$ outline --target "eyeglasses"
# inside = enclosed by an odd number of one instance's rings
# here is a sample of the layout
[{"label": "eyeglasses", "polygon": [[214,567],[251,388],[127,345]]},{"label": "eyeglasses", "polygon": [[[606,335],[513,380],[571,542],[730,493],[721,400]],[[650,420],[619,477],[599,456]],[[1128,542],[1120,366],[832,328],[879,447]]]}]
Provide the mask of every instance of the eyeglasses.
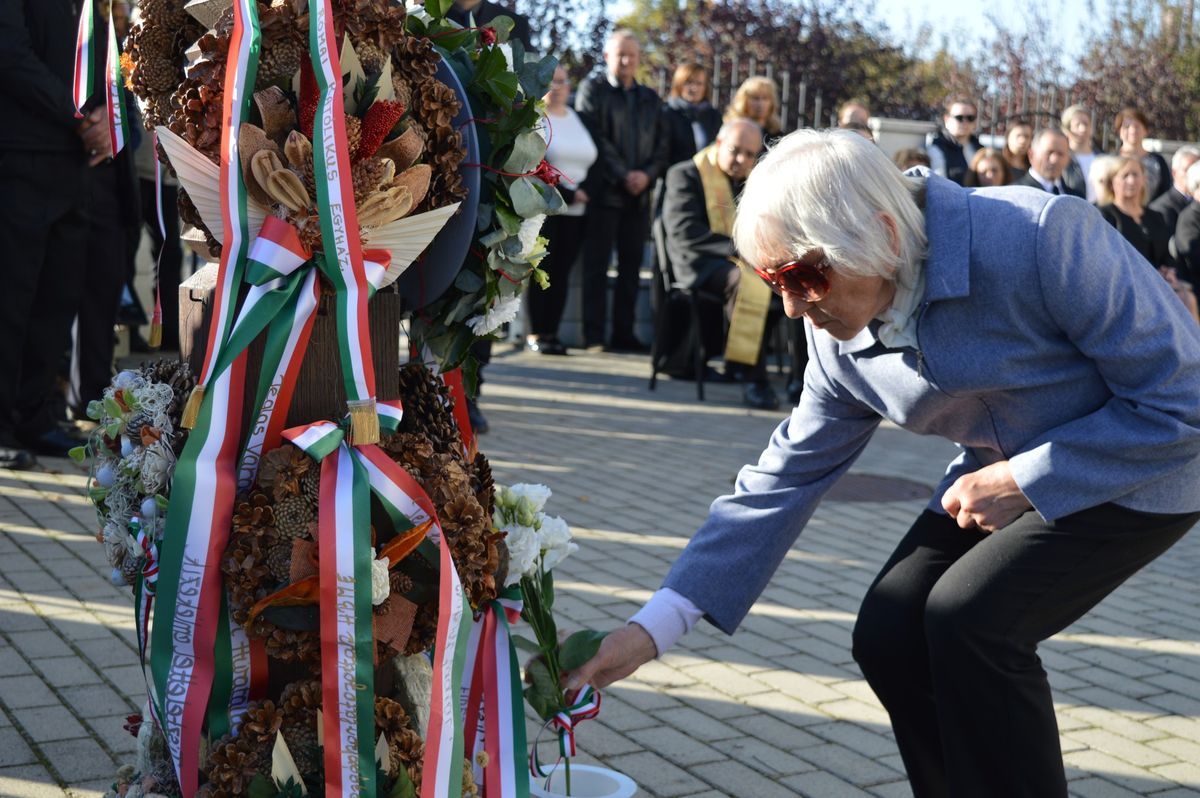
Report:
[{"label": "eyeglasses", "polygon": [[952,118],[961,123],[964,122],[976,122],[977,116],[975,115],[954,115]]},{"label": "eyeglasses", "polygon": [[829,284],[827,273],[831,266],[827,258],[823,256],[816,263],[806,263],[800,260],[788,261],[770,270],[755,268],[756,274],[770,285],[773,291],[778,294],[787,293],[795,295],[805,302],[812,303],[821,301],[829,293]]}]

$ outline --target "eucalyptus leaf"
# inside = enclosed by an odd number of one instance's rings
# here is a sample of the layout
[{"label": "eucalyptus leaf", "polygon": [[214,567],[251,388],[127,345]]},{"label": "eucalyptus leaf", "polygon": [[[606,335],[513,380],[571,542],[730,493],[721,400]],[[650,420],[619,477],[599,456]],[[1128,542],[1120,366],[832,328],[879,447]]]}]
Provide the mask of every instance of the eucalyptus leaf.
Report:
[{"label": "eucalyptus leaf", "polygon": [[536,185],[542,181],[536,181],[528,177],[522,177],[514,180],[509,188],[509,192],[514,211],[523,218],[528,218],[540,214],[545,214],[549,212],[549,205],[545,197]]},{"label": "eucalyptus leaf", "polygon": [[516,647],[524,651],[534,654],[538,654],[543,653],[542,649],[536,642],[532,641],[527,638],[515,634],[510,636]]},{"label": "eucalyptus leaf", "polygon": [[467,293],[473,293],[478,291],[485,286],[485,281],[480,275],[467,269],[462,269],[459,273],[455,281],[454,285],[461,290]]},{"label": "eucalyptus leaf", "polygon": [[595,655],[607,633],[594,630],[582,630],[571,635],[559,646],[559,662],[562,669],[566,671],[571,671],[580,667],[588,661]]},{"label": "eucalyptus leaf", "polygon": [[504,232],[511,236],[517,235],[521,225],[522,219],[510,210],[497,204],[495,211],[495,215],[499,221]]},{"label": "eucalyptus leaf", "polygon": [[514,237],[514,235],[506,232],[503,228],[495,230],[480,238],[479,242],[483,247],[490,248],[503,245],[508,240]]},{"label": "eucalyptus leaf", "polygon": [[453,3],[453,0],[425,0],[424,5],[425,11],[435,20],[440,20],[446,16]]},{"label": "eucalyptus leaf", "polygon": [[501,168],[508,173],[523,174],[534,170],[544,158],[547,150],[547,142],[536,130],[525,130],[515,137],[512,151]]},{"label": "eucalyptus leaf", "polygon": [[517,75],[508,71],[505,64],[505,71],[487,79],[483,84],[489,94],[497,103],[503,107],[511,106],[516,99],[519,83]]},{"label": "eucalyptus leaf", "polygon": [[490,228],[493,207],[491,203],[480,202],[478,206],[476,225],[476,233],[481,233]]},{"label": "eucalyptus leaf", "polygon": [[505,15],[500,15],[493,18],[487,25],[495,30],[498,42],[508,42],[512,31],[515,26],[515,22],[512,18]]}]

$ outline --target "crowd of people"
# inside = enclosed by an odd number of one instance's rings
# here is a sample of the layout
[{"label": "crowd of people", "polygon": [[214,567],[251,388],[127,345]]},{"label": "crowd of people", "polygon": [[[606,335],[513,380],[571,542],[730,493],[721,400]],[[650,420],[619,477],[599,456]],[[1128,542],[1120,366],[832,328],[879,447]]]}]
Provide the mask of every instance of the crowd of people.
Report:
[{"label": "crowd of people", "polygon": [[[696,165],[708,149],[730,182],[729,199],[735,203],[746,175],[722,166],[721,147],[740,154],[747,148],[730,142],[729,121],[752,122],[760,151],[785,134],[779,115],[778,87],[770,77],[753,76],[741,83],[724,111],[712,107],[710,73],[700,63],[685,63],[676,68],[665,100],[637,80],[641,51],[635,34],[619,29],[605,43],[605,72],[588,77],[577,89],[574,112],[567,103],[572,90],[562,69],[548,97],[550,144],[547,159],[564,173],[559,187],[570,200],[569,216],[548,223],[550,292],[530,295],[531,333],[526,340],[530,350],[559,355],[567,352],[557,331],[567,299],[565,284],[572,264],[582,248],[581,300],[584,348],[644,352],[650,348],[633,334],[638,277],[650,231],[661,232],[666,245],[651,249],[654,268],[690,290],[710,292],[725,311],[707,322],[720,330],[670,338],[719,352],[722,340],[738,336],[747,326],[734,321],[741,274],[729,236],[712,224],[710,187],[700,196]],[[1149,132],[1148,118],[1136,108],[1124,108],[1114,120],[1121,147],[1105,154],[1093,139],[1093,112],[1078,104],[1065,109],[1057,125],[1042,127],[1020,117],[1009,121],[1001,147],[985,147],[978,136],[978,102],[970,97],[949,97],[938,129],[924,148],[899,150],[892,159],[902,170],[920,165],[967,188],[1012,185],[1086,198],[1166,279],[1194,317],[1200,319],[1191,284],[1200,277],[1200,203],[1191,202],[1200,187],[1200,147],[1184,146],[1169,161],[1142,146]],[[762,368],[761,345],[770,338],[766,328],[781,315],[777,300],[772,308],[757,313],[759,357],[731,363],[711,377],[746,379],[745,403],[770,410],[779,404]],[[789,402],[797,400],[807,351],[802,324],[791,328]],[[872,139],[868,103],[852,99],[838,108],[837,125]],[[616,249],[617,278],[609,299],[607,272]]]}]

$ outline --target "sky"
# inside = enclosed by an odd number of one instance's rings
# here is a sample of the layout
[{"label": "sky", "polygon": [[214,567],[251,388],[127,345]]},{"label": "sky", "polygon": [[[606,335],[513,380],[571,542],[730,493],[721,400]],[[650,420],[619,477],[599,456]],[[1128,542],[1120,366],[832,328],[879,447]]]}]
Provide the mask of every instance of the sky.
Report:
[{"label": "sky", "polygon": [[[876,14],[902,42],[912,42],[921,23],[930,23],[936,37],[945,34],[953,42],[959,37],[964,37],[968,44],[973,45],[992,28],[989,17],[997,19],[1005,26],[1017,30],[1025,30],[1024,18],[1017,10],[1024,4],[985,2],[978,0],[874,0]],[[1090,14],[1088,0],[1047,0],[1041,6],[1061,39],[1061,49],[1064,59],[1074,59],[1081,53]]]}]

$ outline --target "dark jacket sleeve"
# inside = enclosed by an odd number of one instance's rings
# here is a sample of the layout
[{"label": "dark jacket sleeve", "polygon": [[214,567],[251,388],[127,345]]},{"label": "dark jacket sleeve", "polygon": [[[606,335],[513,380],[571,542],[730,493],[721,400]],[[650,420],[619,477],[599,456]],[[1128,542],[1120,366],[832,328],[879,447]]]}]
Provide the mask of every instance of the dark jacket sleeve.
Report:
[{"label": "dark jacket sleeve", "polygon": [[709,224],[699,172],[691,162],[684,162],[667,169],[662,214],[667,250],[677,281],[691,285],[698,279],[706,277],[709,270],[704,268],[703,262],[726,261],[733,256],[733,244],[729,237],[713,232]]},{"label": "dark jacket sleeve", "polygon": [[666,121],[663,115],[663,105],[658,102],[654,118],[654,130],[653,147],[648,160],[641,165],[641,169],[648,175],[651,184],[664,174],[667,168],[671,165],[669,161],[670,153],[670,136]]},{"label": "dark jacket sleeve", "polygon": [[70,85],[51,71],[36,53],[27,28],[23,3],[16,0],[4,0],[0,5],[0,91],[45,120],[69,130],[78,127]]},{"label": "dark jacket sleeve", "polygon": [[1179,214],[1175,234],[1175,244],[1178,257],[1177,264],[1178,276],[1194,285],[1200,277],[1200,207],[1192,203]]},{"label": "dark jacket sleeve", "polygon": [[605,111],[601,94],[605,89],[595,78],[586,80],[580,85],[576,98],[576,110],[596,144],[599,154],[598,160],[588,178],[595,178],[605,185],[614,185],[623,180],[629,169],[616,145],[607,134],[605,119]]}]

